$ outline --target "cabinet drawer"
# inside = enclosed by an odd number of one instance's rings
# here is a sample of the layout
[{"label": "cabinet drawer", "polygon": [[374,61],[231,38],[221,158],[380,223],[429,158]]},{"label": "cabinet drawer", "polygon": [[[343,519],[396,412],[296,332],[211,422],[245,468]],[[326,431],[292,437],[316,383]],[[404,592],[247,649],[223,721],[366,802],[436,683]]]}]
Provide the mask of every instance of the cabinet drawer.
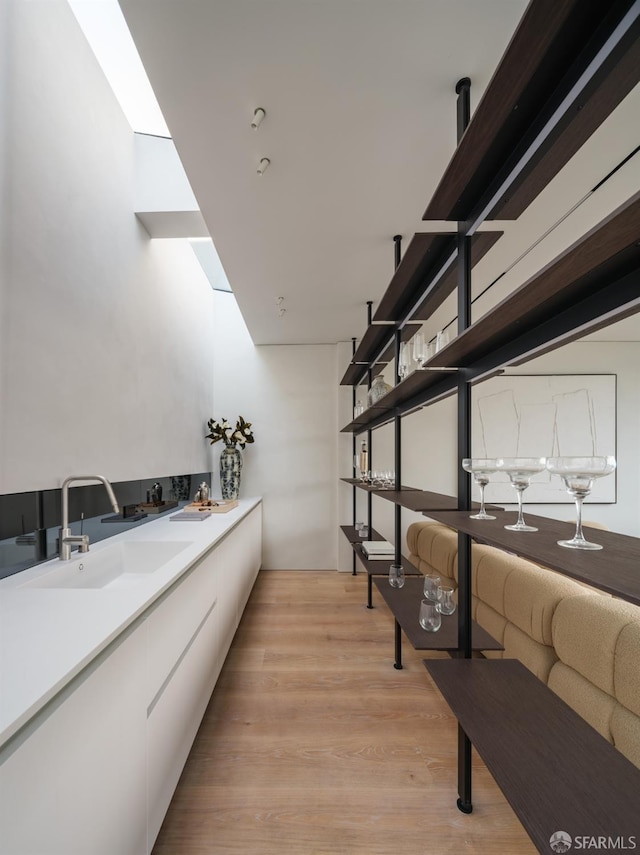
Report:
[{"label": "cabinet drawer", "polygon": [[148,641],[147,676],[147,705],[151,704],[192,642],[200,626],[216,602],[216,573],[218,564],[214,550],[202,558],[182,579],[165,594],[163,598],[149,613],[145,622]]}]

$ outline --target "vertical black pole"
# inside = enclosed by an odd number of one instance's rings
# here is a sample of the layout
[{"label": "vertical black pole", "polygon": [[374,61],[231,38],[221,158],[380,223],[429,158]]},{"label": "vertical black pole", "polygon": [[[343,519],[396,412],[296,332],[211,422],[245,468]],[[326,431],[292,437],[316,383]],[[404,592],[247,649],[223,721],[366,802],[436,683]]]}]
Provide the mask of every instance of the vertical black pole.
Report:
[{"label": "vertical black pole", "polygon": [[[458,447],[457,452],[458,510],[469,510],[471,505],[470,476],[462,470],[462,459],[471,456],[471,389],[467,373],[459,368],[457,389],[458,397]],[[458,654],[471,659],[472,594],[471,585],[471,541],[468,535],[458,532],[458,539]],[[466,223],[458,222],[457,249],[458,335],[471,325],[471,239],[468,235]],[[464,813],[472,813],[472,788],[471,743],[463,729],[458,724],[458,795],[457,806]],[[470,121],[470,78],[463,78],[456,83],[457,103],[457,135],[459,143]]]},{"label": "vertical black pole", "polygon": [[[402,441],[402,423],[400,415],[396,415],[394,419],[394,452],[395,488],[398,492],[401,487],[401,463]],[[395,563],[400,564],[402,560],[401,539],[401,504],[395,504],[394,511]],[[395,337],[395,360],[396,372],[395,385],[402,381],[399,373],[400,355],[402,340],[401,330],[396,330]],[[401,235],[395,235],[393,239],[395,246],[394,261],[396,271],[401,261]],[[397,656],[395,661],[399,661]]]},{"label": "vertical black pole", "polygon": [[[402,422],[400,416],[396,414],[394,421],[394,449],[395,489],[400,491],[401,479],[401,452],[402,448],[401,437]],[[396,503],[394,509],[395,563],[402,564],[401,535],[401,505]],[[402,637],[400,624],[395,619],[395,655],[394,668],[402,671]],[[401,382],[399,370],[400,364],[400,355],[402,343],[402,333],[399,328],[395,333],[395,385]],[[393,239],[395,246],[394,261],[396,271],[401,261],[401,235],[395,235]]]},{"label": "vertical black pole", "polygon": [[[372,540],[372,494],[370,490],[367,495],[368,535],[368,540]],[[372,472],[372,431],[370,428],[367,432],[368,469]],[[372,309],[373,301],[367,301],[367,323],[369,328],[372,321]],[[372,368],[370,366],[367,373],[367,391],[371,389],[373,374]]]},{"label": "vertical black pole", "polygon": [[[352,450],[353,472],[353,478],[357,476],[356,469],[355,460],[357,452],[357,438],[355,432],[352,435]],[[357,519],[357,503],[356,488],[354,484],[352,491],[352,519],[354,527]],[[357,388],[354,384],[352,388],[352,402],[353,412],[355,415],[355,408],[357,400]],[[356,553],[352,549],[352,575],[357,575],[356,563]],[[352,337],[352,358],[355,354],[356,350],[356,338]]]}]

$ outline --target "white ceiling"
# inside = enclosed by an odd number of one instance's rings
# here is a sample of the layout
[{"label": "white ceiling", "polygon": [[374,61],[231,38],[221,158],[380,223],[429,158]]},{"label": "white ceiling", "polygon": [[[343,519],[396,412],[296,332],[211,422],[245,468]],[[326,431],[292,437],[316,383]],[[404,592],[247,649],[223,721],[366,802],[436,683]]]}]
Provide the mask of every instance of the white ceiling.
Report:
[{"label": "white ceiling", "polygon": [[[420,218],[455,146],[455,82],[464,75],[472,79],[472,108],[477,104],[524,10],[525,0],[232,0],[119,0],[190,182],[253,339],[257,344],[334,342],[362,336],[366,321],[366,300],[379,300],[393,272],[393,234],[403,234],[406,243],[416,231],[429,230]],[[249,128],[255,107],[261,106],[268,113],[258,131]],[[272,161],[263,177],[255,173],[261,156]],[[485,269],[492,269],[490,252]]]}]

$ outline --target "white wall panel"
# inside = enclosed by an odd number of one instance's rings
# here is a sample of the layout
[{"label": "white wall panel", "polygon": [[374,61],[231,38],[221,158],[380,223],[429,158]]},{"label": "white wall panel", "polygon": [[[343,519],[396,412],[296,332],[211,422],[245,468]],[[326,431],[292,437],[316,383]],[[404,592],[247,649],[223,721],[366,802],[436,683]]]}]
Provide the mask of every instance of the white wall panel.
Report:
[{"label": "white wall panel", "polygon": [[134,136],[65,0],[10,1],[8,14],[11,67],[7,102],[4,106],[6,203],[1,228],[9,250],[0,300],[3,318],[0,364],[4,366],[0,456],[0,493],[57,487],[66,475],[81,471],[99,471],[114,481],[206,470],[208,455],[201,428],[212,402],[212,293],[187,241],[151,241],[133,214]]},{"label": "white wall panel", "polygon": [[[233,295],[217,292],[214,296],[215,336],[214,405],[211,416],[219,420],[224,417],[233,424],[240,414],[253,425],[256,441],[245,449],[241,489],[243,495],[261,495],[263,499],[263,567],[269,569],[336,569],[336,478],[337,430],[336,407],[336,345],[253,346]],[[215,474],[213,490],[219,490],[218,472],[219,444],[212,446],[209,464]]]}]

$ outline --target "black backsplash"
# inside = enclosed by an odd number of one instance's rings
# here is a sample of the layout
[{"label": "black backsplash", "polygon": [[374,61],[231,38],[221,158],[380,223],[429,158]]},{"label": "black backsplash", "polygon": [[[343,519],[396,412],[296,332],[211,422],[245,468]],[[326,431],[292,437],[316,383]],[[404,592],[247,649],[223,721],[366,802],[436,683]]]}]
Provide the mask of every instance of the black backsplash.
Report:
[{"label": "black backsplash", "polygon": [[[56,556],[58,530],[61,524],[61,489],[0,495],[0,579]],[[69,517],[73,533],[88,532],[92,543],[159,518],[162,514],[151,514],[135,522],[102,523],[102,518],[113,516],[113,511],[103,484],[91,484],[86,486],[72,486],[69,492]],[[147,501],[149,492],[156,482],[162,486],[162,499],[183,501],[192,499],[201,481],[211,484],[211,472],[111,483],[121,509],[126,505],[136,505]],[[177,512],[173,507],[163,513]]]}]

